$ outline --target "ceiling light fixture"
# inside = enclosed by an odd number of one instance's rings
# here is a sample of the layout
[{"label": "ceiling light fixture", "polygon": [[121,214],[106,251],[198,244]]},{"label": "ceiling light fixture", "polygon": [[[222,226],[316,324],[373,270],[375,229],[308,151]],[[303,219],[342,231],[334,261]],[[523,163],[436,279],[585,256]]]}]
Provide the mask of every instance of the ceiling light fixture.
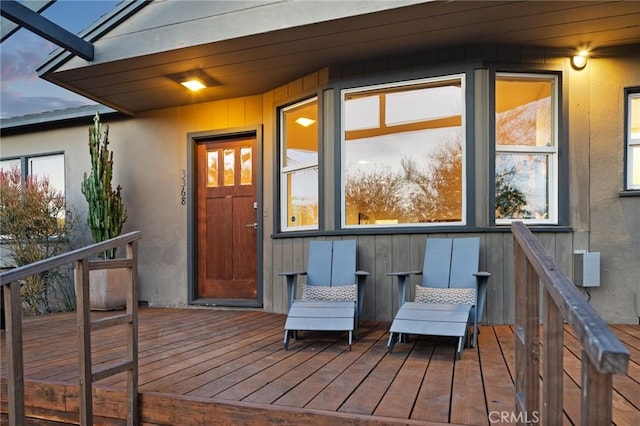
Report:
[{"label": "ceiling light fixture", "polygon": [[191,91],[195,92],[218,84],[215,80],[201,70],[197,69],[198,70],[187,71],[187,72],[170,75],[167,77],[185,87]]},{"label": "ceiling light fixture", "polygon": [[300,117],[294,121],[296,122],[296,123],[304,127],[308,127],[316,122],[316,120],[304,117]]},{"label": "ceiling light fixture", "polygon": [[588,51],[586,50],[582,50],[576,55],[572,56],[571,60],[571,64],[574,69],[579,70],[580,70],[584,69],[587,63],[588,55]]},{"label": "ceiling light fixture", "polygon": [[193,78],[195,79],[191,79],[180,82],[183,86],[190,90],[195,92],[196,91],[203,89],[207,87],[203,82],[198,79]]}]

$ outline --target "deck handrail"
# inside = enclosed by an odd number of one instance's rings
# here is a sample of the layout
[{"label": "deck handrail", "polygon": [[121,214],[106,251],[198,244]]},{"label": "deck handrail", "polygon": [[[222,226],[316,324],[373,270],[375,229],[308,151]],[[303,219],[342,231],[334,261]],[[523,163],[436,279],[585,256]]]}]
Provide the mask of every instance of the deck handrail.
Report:
[{"label": "deck handrail", "polygon": [[[527,227],[521,222],[514,222],[510,228],[515,238],[514,251],[515,303],[516,315],[516,409],[524,415],[518,416],[522,424],[533,419],[541,419],[543,424],[562,424],[563,406],[563,330],[565,320],[575,333],[582,346],[581,425],[596,425],[611,424],[612,408],[612,374],[626,374],[629,360],[629,352],[589,303],[582,296],[571,281],[560,269]],[[539,287],[543,292],[544,313],[542,346],[543,366],[542,376],[543,388],[543,399],[541,412],[539,386],[540,306]]]},{"label": "deck handrail", "polygon": [[[91,425],[93,421],[92,410],[92,382],[122,371],[128,371],[128,425],[137,424],[138,365],[137,346],[137,244],[141,237],[141,231],[134,231],[111,239],[0,273],[0,288],[4,297],[4,313],[6,321],[6,329],[8,400],[9,426],[23,425],[25,421],[24,394],[24,366],[22,340],[22,316],[20,290],[22,280],[32,275],[48,271],[75,262],[75,281],[79,337],[80,399],[79,415],[81,425]],[[126,315],[117,315],[115,320],[91,321],[89,303],[89,271],[95,269],[128,268],[130,283],[127,290]],[[91,365],[91,334],[92,324],[98,323],[97,328],[107,326],[110,322],[114,324],[128,323],[128,360],[112,371],[92,372]],[[89,259],[110,249],[117,248],[125,245],[126,259],[99,261]]]}]

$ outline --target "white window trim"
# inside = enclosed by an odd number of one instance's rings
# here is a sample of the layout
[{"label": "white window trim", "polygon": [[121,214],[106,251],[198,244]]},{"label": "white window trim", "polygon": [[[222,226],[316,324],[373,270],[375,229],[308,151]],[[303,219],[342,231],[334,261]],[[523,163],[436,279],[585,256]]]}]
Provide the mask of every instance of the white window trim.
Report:
[{"label": "white window trim", "polygon": [[[385,228],[413,228],[417,227],[428,228],[448,226],[465,226],[467,222],[467,171],[466,108],[467,99],[466,92],[466,73],[459,73],[435,77],[396,82],[351,88],[341,90],[340,97],[341,112],[340,121],[340,135],[341,139],[340,164],[340,185],[341,229],[361,229],[372,228],[376,229]],[[462,192],[462,220],[455,222],[437,222],[423,223],[389,224],[346,225],[346,205],[345,192],[346,170],[345,158],[346,144],[345,136],[346,132],[345,127],[345,109],[343,106],[347,95],[351,93],[361,93],[371,90],[373,91],[382,89],[417,85],[425,83],[435,83],[449,80],[460,79],[463,96],[461,98],[462,124],[461,122],[462,136]]]},{"label": "white window trim", "polygon": [[296,171],[317,169],[319,173],[319,165],[318,161],[313,163],[299,164],[295,166],[282,166],[286,163],[284,146],[285,138],[284,129],[281,124],[284,113],[289,110],[293,109],[312,102],[318,102],[318,97],[314,96],[280,109],[278,116],[278,120],[280,124],[280,147],[279,151],[280,159],[280,224],[282,232],[314,230],[319,229],[319,224],[311,225],[296,226],[292,227],[288,226],[288,200],[287,196],[288,190],[288,186],[287,177]]},{"label": "white window trim", "polygon": [[[559,131],[558,127],[559,119],[559,86],[558,76],[549,74],[517,73],[496,73],[496,80],[500,77],[515,77],[521,79],[554,79],[552,98],[552,123],[553,129],[552,136],[553,146],[522,146],[496,145],[495,155],[501,154],[518,153],[545,154],[549,154],[549,172],[547,189],[549,201],[549,214],[547,219],[499,219],[494,216],[496,225],[509,225],[516,221],[518,221],[529,224],[558,224],[558,210],[559,196],[558,192],[559,144]],[[494,178],[494,189],[495,187],[495,175]]]},{"label": "white window trim", "polygon": [[[640,190],[640,183],[633,185],[633,176],[634,168],[632,152],[632,147],[636,146],[640,146],[640,138],[632,139],[632,132],[632,99],[640,99],[640,92],[635,91],[633,92],[628,92],[626,101],[627,107],[627,128],[625,129],[626,135],[626,185],[626,190]],[[640,169],[640,164],[636,164],[635,167]]]}]

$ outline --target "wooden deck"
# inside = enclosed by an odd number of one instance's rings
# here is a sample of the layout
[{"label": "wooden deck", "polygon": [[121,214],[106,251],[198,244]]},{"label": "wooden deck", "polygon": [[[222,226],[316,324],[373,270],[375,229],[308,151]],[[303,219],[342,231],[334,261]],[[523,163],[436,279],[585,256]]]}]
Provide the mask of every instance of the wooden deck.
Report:
[{"label": "wooden deck", "polygon": [[[391,355],[386,350],[389,323],[363,322],[359,329],[360,337],[349,352],[346,333],[301,332],[301,340],[292,340],[288,350],[284,350],[282,341],[285,316],[257,311],[141,308],[139,320],[140,416],[142,424],[182,425],[201,424],[442,424],[486,425],[515,423],[513,329],[508,326],[482,327],[477,349],[464,349],[460,360],[455,360],[456,338],[421,337],[406,344],[397,343]],[[71,313],[29,318],[23,321],[27,415],[67,423],[77,422],[78,373],[76,316]],[[631,355],[628,376],[614,376],[613,419],[616,425],[637,425],[640,418],[640,326],[614,325],[612,329],[629,350]],[[565,329],[564,424],[579,424],[581,347],[569,329]],[[94,411],[97,424],[123,424],[125,413],[125,374],[99,381],[94,388]],[[95,331],[93,341],[94,371],[126,356],[126,341],[117,329]],[[2,364],[1,410],[6,421],[6,369]],[[5,359],[5,335],[2,331],[2,359]],[[48,424],[37,419],[36,424]]]}]

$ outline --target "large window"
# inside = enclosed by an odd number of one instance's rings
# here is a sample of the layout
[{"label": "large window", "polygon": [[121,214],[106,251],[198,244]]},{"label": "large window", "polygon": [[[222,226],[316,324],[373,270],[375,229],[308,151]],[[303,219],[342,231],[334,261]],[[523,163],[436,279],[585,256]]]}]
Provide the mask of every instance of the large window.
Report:
[{"label": "large window", "polygon": [[[47,155],[29,156],[25,156],[18,158],[4,159],[0,160],[0,170],[11,175],[14,171],[18,173],[18,179],[20,179],[20,184],[23,186],[28,177],[34,177],[39,180],[47,179],[52,193],[56,196],[65,196],[65,175],[64,154],[45,154]],[[52,203],[57,205],[52,207],[59,222],[64,222],[66,219],[66,212],[64,208],[58,209],[57,203]]]},{"label": "large window", "polygon": [[495,170],[495,219],[498,224],[519,220],[531,223],[557,223],[558,139],[557,123],[558,105],[558,85],[556,76],[524,74],[503,74],[496,75],[495,90],[495,135],[496,147]]},{"label": "large window", "polygon": [[343,210],[342,225],[346,227],[445,224],[465,224],[465,112],[464,75],[455,75],[446,77],[342,90],[342,110]]},{"label": "large window", "polygon": [[640,89],[627,92],[626,107],[627,114],[626,123],[626,179],[626,190],[640,190]]},{"label": "large window", "polygon": [[21,171],[23,179],[29,175],[41,178],[47,178],[50,185],[64,196],[65,192],[65,177],[64,154],[49,154],[0,160],[0,170],[9,171],[12,167],[16,167]]},{"label": "large window", "polygon": [[280,160],[281,218],[281,227],[283,231],[292,230],[317,229],[319,208],[318,197],[318,101],[316,97],[281,109],[280,114],[280,126],[281,156]]}]

